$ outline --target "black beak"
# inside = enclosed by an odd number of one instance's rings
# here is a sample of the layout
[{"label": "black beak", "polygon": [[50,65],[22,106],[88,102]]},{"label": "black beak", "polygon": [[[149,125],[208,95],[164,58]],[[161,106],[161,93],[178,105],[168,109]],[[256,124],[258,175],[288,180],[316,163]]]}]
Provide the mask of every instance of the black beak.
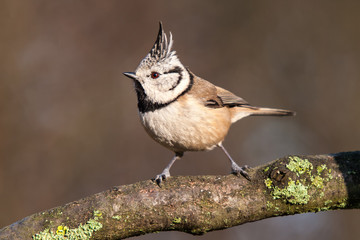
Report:
[{"label": "black beak", "polygon": [[133,72],[124,72],[123,74],[128,77],[134,80],[138,79],[137,78],[136,74]]}]

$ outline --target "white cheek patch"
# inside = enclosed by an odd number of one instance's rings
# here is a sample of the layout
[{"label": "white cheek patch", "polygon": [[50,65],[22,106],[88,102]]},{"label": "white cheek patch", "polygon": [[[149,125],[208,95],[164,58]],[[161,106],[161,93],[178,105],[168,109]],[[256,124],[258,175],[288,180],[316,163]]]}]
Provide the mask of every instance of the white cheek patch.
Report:
[{"label": "white cheek patch", "polygon": [[182,77],[180,74],[176,73],[171,73],[173,74],[164,74],[159,77],[158,81],[156,81],[156,85],[155,87],[160,90],[158,91],[165,92],[169,91],[175,88],[178,83],[179,79],[182,79]]},{"label": "white cheek patch", "polygon": [[147,99],[154,103],[159,103],[161,104],[171,102],[184,92],[188,87],[190,83],[190,77],[187,71],[183,70],[181,80],[179,81],[178,74],[174,73],[175,74],[168,74],[164,80],[160,82],[155,85],[152,83],[144,82],[143,86],[146,96],[147,94]]}]

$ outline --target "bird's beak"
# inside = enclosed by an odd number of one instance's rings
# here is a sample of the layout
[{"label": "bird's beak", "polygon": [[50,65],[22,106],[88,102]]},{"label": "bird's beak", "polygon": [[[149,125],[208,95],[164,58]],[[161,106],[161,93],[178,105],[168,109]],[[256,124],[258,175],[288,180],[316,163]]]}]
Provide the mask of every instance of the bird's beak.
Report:
[{"label": "bird's beak", "polygon": [[128,77],[134,80],[138,79],[137,78],[136,74],[134,73],[136,72],[124,72],[123,74]]}]

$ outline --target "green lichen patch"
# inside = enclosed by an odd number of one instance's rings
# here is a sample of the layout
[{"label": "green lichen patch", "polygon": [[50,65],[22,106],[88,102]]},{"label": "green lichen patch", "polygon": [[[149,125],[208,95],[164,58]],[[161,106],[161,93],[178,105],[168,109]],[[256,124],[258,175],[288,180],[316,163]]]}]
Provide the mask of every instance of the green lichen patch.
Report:
[{"label": "green lichen patch", "polygon": [[286,166],[289,170],[295,173],[298,177],[303,174],[306,173],[311,174],[313,167],[312,163],[310,162],[306,159],[300,159],[302,158],[295,156],[291,156],[293,157],[289,157],[289,162]]},{"label": "green lichen patch", "polygon": [[268,201],[266,202],[266,206],[268,210],[273,208],[274,206],[274,204],[272,202]]},{"label": "green lichen patch", "polygon": [[312,177],[311,180],[311,184],[314,186],[319,189],[323,189],[324,185],[324,180],[325,182],[324,178],[323,178],[319,176],[314,176],[316,177]]},{"label": "green lichen patch", "polygon": [[118,215],[113,216],[111,217],[116,220],[120,220],[122,217]]},{"label": "green lichen patch", "polygon": [[267,201],[266,204],[267,210],[271,210],[280,211],[280,208],[270,201]]},{"label": "green lichen patch", "polygon": [[172,222],[174,224],[180,224],[182,220],[181,217],[175,217]]},{"label": "green lichen patch", "polygon": [[337,206],[337,207],[341,208],[345,208],[347,205],[347,199],[342,200],[344,201],[338,203]]},{"label": "green lichen patch", "polygon": [[58,226],[56,231],[52,231],[49,229],[45,229],[45,230],[34,235],[33,234],[33,239],[36,240],[76,240],[80,239],[85,240],[89,240],[93,234],[95,232],[102,228],[102,223],[98,220],[102,218],[102,213],[99,211],[94,211],[94,217],[88,220],[85,224],[79,224],[81,225],[77,228],[73,228],[71,229],[66,226],[60,225]]},{"label": "green lichen patch", "polygon": [[67,226],[63,226],[62,225],[58,226],[58,227],[56,231],[56,234],[59,235],[64,235],[68,234],[68,230],[69,230]]},{"label": "green lichen patch", "polygon": [[272,186],[272,180],[269,178],[268,178],[264,180],[265,186],[270,189]]},{"label": "green lichen patch", "polygon": [[[303,159],[299,157],[295,156],[291,156],[288,163],[286,164],[286,168],[290,170],[294,175],[289,174],[287,178],[282,179],[281,181],[277,181],[275,177],[268,178],[264,180],[265,187],[270,190],[272,195],[273,199],[281,199],[287,203],[294,204],[307,204],[310,199],[309,193],[312,194],[315,192],[319,198],[323,198],[324,194],[324,188],[327,183],[333,178],[332,174],[332,170],[328,168],[326,164],[317,165],[313,165],[308,159]],[[290,176],[297,178],[293,181]]]},{"label": "green lichen patch", "polygon": [[320,175],[326,168],[327,170],[327,166],[324,164],[317,166],[316,170],[317,168],[317,174]]},{"label": "green lichen patch", "polygon": [[297,181],[289,180],[288,185],[288,186],[284,188],[280,188],[276,186],[274,187],[273,192],[272,194],[274,199],[278,199],[282,198],[286,200],[288,202],[292,204],[307,204],[310,198],[308,194],[308,187],[303,184],[299,181]]},{"label": "green lichen patch", "polygon": [[326,201],[325,201],[324,205],[326,206],[332,204],[333,201],[332,200],[328,200]]},{"label": "green lichen patch", "polygon": [[101,219],[102,217],[102,212],[98,210],[95,210],[93,214],[94,215],[94,219],[97,218],[97,219]]}]

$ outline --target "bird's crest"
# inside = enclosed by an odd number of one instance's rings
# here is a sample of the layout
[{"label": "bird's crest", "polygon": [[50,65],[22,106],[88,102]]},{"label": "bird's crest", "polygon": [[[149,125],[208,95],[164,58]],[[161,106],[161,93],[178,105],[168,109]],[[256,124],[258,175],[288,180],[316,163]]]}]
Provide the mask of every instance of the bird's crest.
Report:
[{"label": "bird's crest", "polygon": [[152,48],[149,53],[149,57],[153,59],[153,60],[160,61],[163,59],[169,58],[176,54],[176,52],[172,50],[173,41],[171,32],[169,35],[169,41],[163,29],[162,22],[159,22],[159,30],[156,41],[155,42]]}]

